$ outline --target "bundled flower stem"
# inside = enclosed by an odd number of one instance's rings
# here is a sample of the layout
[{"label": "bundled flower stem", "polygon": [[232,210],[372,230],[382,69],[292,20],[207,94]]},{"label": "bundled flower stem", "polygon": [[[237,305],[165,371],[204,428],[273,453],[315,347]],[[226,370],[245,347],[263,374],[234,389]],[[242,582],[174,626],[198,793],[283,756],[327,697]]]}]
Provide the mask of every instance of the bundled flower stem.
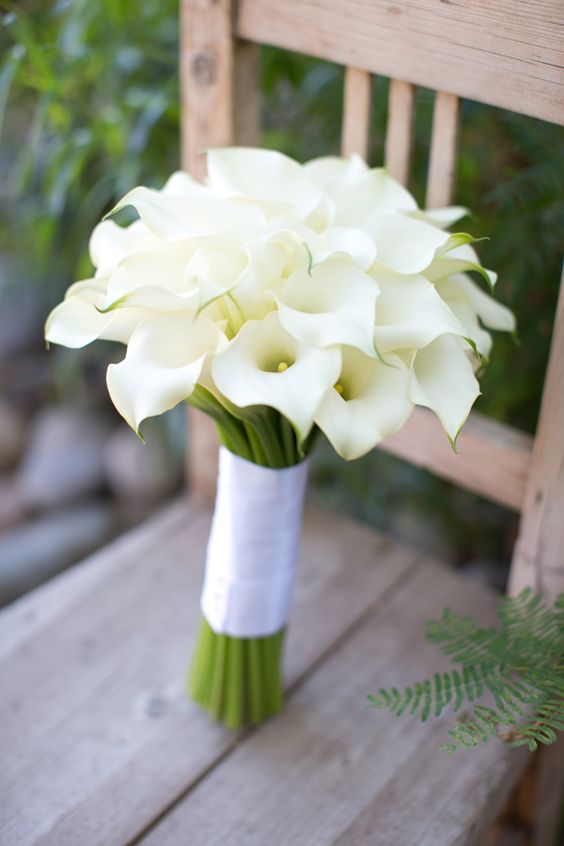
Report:
[{"label": "bundled flower stem", "polygon": [[[282,656],[285,628],[265,637],[241,638],[215,632],[203,614],[202,616],[188,682],[189,693],[194,701],[207,711],[213,719],[234,730],[248,723],[257,723],[280,712],[283,704]],[[220,442],[233,453],[250,462],[273,469],[292,466],[303,460],[312,448],[318,429],[314,428],[300,449],[292,425],[280,414],[267,407],[257,407],[243,412],[226,408],[207,390],[200,385],[190,397],[189,403],[214,418]]]}]

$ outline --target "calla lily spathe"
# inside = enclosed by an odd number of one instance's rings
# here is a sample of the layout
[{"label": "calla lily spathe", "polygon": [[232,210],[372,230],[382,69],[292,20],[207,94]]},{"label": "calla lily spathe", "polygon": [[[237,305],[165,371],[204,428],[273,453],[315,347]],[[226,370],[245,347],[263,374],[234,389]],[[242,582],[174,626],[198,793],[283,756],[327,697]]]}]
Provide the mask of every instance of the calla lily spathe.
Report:
[{"label": "calla lily spathe", "polygon": [[[78,348],[100,337],[128,345],[124,360],[108,369],[108,387],[116,407],[137,432],[144,418],[165,412],[200,386],[229,414],[258,405],[275,409],[291,423],[301,443],[317,425],[345,459],[357,458],[404,424],[415,404],[432,409],[453,443],[479,392],[476,374],[492,352],[491,330],[515,332],[514,316],[483,288],[493,288],[497,274],[483,268],[470,235],[448,231],[467,211],[462,207],[420,210],[412,195],[382,168],[371,169],[360,157],[321,157],[303,165],[275,151],[239,147],[208,151],[208,181],[200,183],[180,171],[172,175],[162,190],[135,187],[115,206],[114,212],[131,205],[140,218],[125,228],[107,219],[95,227],[89,246],[95,275],[74,285],[48,318],[45,335],[50,342]],[[478,284],[469,274],[482,276]]]}]

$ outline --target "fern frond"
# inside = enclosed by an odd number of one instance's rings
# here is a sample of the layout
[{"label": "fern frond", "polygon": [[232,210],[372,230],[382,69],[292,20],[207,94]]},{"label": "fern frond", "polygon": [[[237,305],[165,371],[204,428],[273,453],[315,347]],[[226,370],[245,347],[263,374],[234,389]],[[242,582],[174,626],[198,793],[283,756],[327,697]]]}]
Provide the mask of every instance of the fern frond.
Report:
[{"label": "fern frond", "polygon": [[[525,589],[518,597],[504,597],[498,606],[499,630],[480,628],[472,617],[446,610],[440,619],[426,625],[427,638],[461,668],[434,674],[431,678],[403,688],[380,689],[377,695],[368,697],[372,706],[401,716],[407,712],[426,721],[430,716],[439,717],[448,706],[456,713],[465,704],[473,704],[472,712],[468,718],[459,720],[449,732],[451,740],[441,748],[451,754],[459,748],[470,748],[497,736],[513,747],[526,745],[532,751],[540,744],[553,744],[559,731],[564,731],[564,593],[559,596],[553,609],[549,609],[540,597]],[[477,702],[486,694],[491,698],[494,706]]]}]

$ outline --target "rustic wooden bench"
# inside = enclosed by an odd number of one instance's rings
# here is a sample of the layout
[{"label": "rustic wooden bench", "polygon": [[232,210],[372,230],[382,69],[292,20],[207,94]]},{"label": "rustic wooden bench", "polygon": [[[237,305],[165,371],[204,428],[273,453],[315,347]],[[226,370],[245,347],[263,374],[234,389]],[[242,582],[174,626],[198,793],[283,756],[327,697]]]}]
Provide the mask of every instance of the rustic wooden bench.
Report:
[{"label": "rustic wooden bench", "polygon": [[[383,684],[403,684],[443,665],[421,638],[422,624],[449,605],[491,621],[496,596],[434,561],[344,517],[311,506],[306,515],[299,576],[286,653],[287,707],[282,715],[255,729],[233,733],[211,723],[185,695],[186,669],[198,621],[198,603],[215,470],[215,442],[204,419],[193,416],[190,440],[190,496],[0,613],[0,751],[0,844],[85,846],[246,844],[430,846],[495,843],[489,828],[527,767],[530,756],[495,743],[449,758],[438,752],[450,717],[428,726],[378,713],[368,708],[365,695]],[[257,43],[268,43],[346,64],[343,151],[367,151],[371,73],[392,76],[386,156],[392,174],[407,183],[414,84],[436,89],[427,201],[435,207],[451,200],[460,95],[553,121],[564,122],[558,0],[466,4],[364,0],[242,0],[237,10],[226,0],[184,0],[182,7],[183,147],[186,168],[201,175],[201,148],[233,142],[253,143],[258,136]],[[561,297],[536,439],[474,415],[460,441],[462,456],[454,456],[434,420],[422,411],[386,449],[523,514],[509,589],[529,584],[551,596],[563,586],[564,506],[564,302]],[[539,761],[542,808],[528,842],[548,846],[555,840],[562,758],[553,754]]]}]

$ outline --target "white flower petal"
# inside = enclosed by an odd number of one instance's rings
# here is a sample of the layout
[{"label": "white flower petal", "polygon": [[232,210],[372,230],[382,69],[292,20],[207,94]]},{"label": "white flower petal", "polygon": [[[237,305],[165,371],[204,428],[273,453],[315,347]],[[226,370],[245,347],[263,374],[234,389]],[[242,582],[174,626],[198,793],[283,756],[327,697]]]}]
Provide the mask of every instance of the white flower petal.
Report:
[{"label": "white flower petal", "polygon": [[358,177],[368,171],[368,166],[360,156],[353,154],[348,158],[333,156],[325,156],[311,160],[304,164],[304,169],[319,188],[326,190],[332,186]]},{"label": "white flower petal", "polygon": [[452,333],[465,337],[464,327],[441,298],[431,283],[422,276],[407,276],[378,272],[373,273],[380,287],[380,297],[377,304],[374,336],[377,348],[382,355],[392,350],[409,349],[419,349],[426,346],[443,333]]},{"label": "white flower petal", "polygon": [[249,254],[243,249],[232,245],[228,243],[208,240],[204,247],[198,249],[185,268],[185,281],[197,287],[199,294],[199,309],[204,307],[218,297],[231,290],[237,283],[249,264]]},{"label": "white flower petal", "polygon": [[131,190],[114,208],[111,213],[130,205],[136,209],[145,225],[157,235],[167,240],[178,240],[189,237],[224,231],[244,223],[260,223],[264,221],[264,214],[258,205],[242,201],[228,200],[210,193],[194,194],[191,198],[176,194],[168,194],[141,186]]},{"label": "white flower petal", "polygon": [[194,319],[190,312],[177,312],[173,314],[154,314],[142,322],[131,336],[126,356],[121,363],[109,365],[107,373],[108,390],[115,407],[136,432],[144,419],[163,413],[188,397],[194,390],[207,355],[214,352],[222,342],[222,335],[215,324],[203,318]]},{"label": "white flower petal", "polygon": [[465,331],[465,337],[473,342],[480,356],[487,358],[491,352],[492,342],[491,335],[480,326],[476,313],[471,301],[461,286],[456,284],[452,276],[435,283],[435,289],[464,327]]},{"label": "white flower petal", "polygon": [[103,273],[113,269],[121,260],[127,256],[132,247],[152,236],[150,232],[140,219],[125,227],[119,226],[112,220],[104,220],[95,227],[90,238],[89,249],[91,259],[94,266]]},{"label": "white flower petal", "polygon": [[[339,374],[341,362],[340,350],[336,347],[322,350],[302,344],[283,329],[276,312],[271,312],[264,320],[247,322],[226,349],[217,354],[212,363],[212,376],[218,390],[233,404],[242,408],[255,405],[265,405],[275,408],[293,424],[301,441],[306,437],[311,429],[317,409],[327,389],[334,384]],[[280,364],[289,366],[282,372],[277,371]]]},{"label": "white flower petal", "polygon": [[457,273],[461,273],[469,271],[474,271],[478,273],[487,281],[491,288],[493,288],[497,279],[496,273],[483,267],[475,250],[468,242],[455,248],[446,253],[437,255],[430,266],[425,271],[425,275],[430,281],[434,282]]},{"label": "white flower petal", "polygon": [[411,194],[401,185],[390,176],[385,169],[372,169],[353,179],[348,179],[329,188],[328,192],[335,205],[335,211],[334,226],[363,227],[367,220],[372,217],[392,214],[399,211],[411,211],[416,209],[417,205]]},{"label": "white flower petal", "polygon": [[376,245],[378,263],[398,273],[407,274],[418,274],[430,265],[437,250],[446,245],[449,239],[449,234],[421,221],[399,214],[381,216],[373,216],[365,223],[365,231],[373,238]]},{"label": "white flower petal", "polygon": [[515,332],[516,328],[516,318],[509,308],[498,302],[482,290],[465,274],[458,274],[450,278],[452,282],[464,291],[483,324],[489,328],[500,331]]},{"label": "white flower petal", "polygon": [[480,393],[479,385],[474,375],[472,365],[458,338],[444,334],[427,347],[416,352],[410,383],[409,396],[414,403],[430,408],[438,417],[454,447],[458,434],[469,414],[473,404]]},{"label": "white flower petal", "polygon": [[442,229],[448,229],[455,223],[469,214],[469,210],[461,206],[453,206],[433,209],[419,209],[406,213],[411,217],[425,222]]},{"label": "white flower petal", "polygon": [[336,344],[346,344],[357,347],[370,355],[376,355],[373,336],[376,304],[380,289],[374,279],[358,269],[350,260],[340,256],[334,256],[313,267],[310,275],[307,270],[299,270],[290,276],[278,301],[280,320],[285,329],[301,342],[313,346],[326,347]]},{"label": "white flower petal", "polygon": [[313,240],[311,247],[313,261],[317,263],[332,255],[339,253],[349,254],[356,266],[363,270],[368,270],[373,264],[377,254],[377,250],[373,238],[361,229],[341,227],[333,227],[325,230]]},{"label": "white flower petal", "polygon": [[104,294],[105,288],[103,284],[97,285],[98,280],[90,280],[74,284],[64,301],[54,308],[48,317],[45,328],[45,337],[48,342],[74,348],[81,348],[98,339],[110,340],[127,343],[134,329],[147,315],[147,310],[140,308],[122,309],[107,313],[101,313],[97,307]]},{"label": "white flower petal", "polygon": [[323,196],[302,166],[292,159],[276,151],[262,149],[233,147],[208,151],[207,164],[210,185],[213,190],[227,197],[244,197],[268,203],[292,205],[304,219],[314,211]]},{"label": "white flower petal", "polygon": [[409,369],[397,355],[389,354],[389,367],[351,347],[342,347],[343,363],[336,387],[331,387],[327,392],[318,410],[315,421],[325,434],[339,455],[348,460],[359,458],[373,448],[384,438],[402,427],[413,409],[413,404],[408,395]]}]

